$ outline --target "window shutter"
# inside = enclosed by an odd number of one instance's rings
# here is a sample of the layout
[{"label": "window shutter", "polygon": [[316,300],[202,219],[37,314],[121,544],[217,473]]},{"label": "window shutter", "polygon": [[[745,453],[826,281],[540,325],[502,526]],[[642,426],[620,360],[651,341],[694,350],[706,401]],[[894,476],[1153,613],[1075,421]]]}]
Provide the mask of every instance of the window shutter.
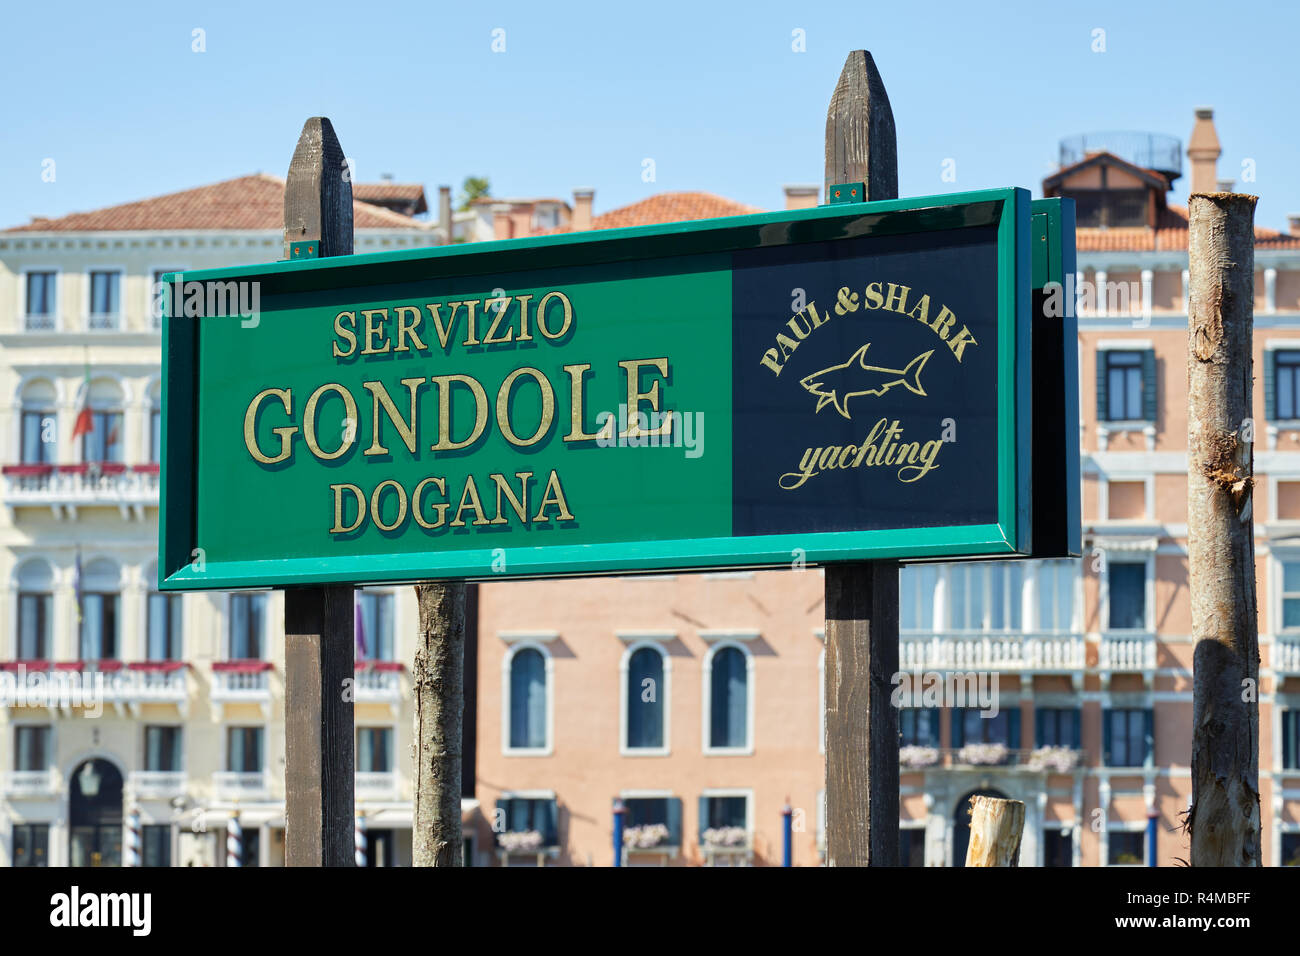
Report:
[{"label": "window shutter", "polygon": [[1109,421],[1107,350],[1098,350],[1096,354],[1097,361],[1096,366],[1097,416],[1098,421]]},{"label": "window shutter", "polygon": [[681,837],[682,815],[682,802],[680,797],[669,797],[667,801],[667,817],[666,824],[669,830],[669,837],[666,843],[671,846],[680,846],[682,842]]},{"label": "window shutter", "polygon": [[702,795],[699,799],[699,812],[697,825],[698,835],[698,841],[702,846],[704,843],[704,831],[709,828],[708,817],[708,805],[709,798]]},{"label": "window shutter", "polygon": [[1276,382],[1276,350],[1264,350],[1263,375],[1265,398],[1265,413],[1266,421],[1277,421]]},{"label": "window shutter", "polygon": [[1048,711],[1040,708],[1035,710],[1035,727],[1034,746],[1039,747],[1046,745],[1045,732],[1046,720]]},{"label": "window shutter", "polygon": [[952,708],[950,712],[951,728],[951,747],[954,749],[964,746],[964,708]]},{"label": "window shutter", "polygon": [[941,712],[939,708],[928,708],[923,712],[926,716],[926,731],[924,739],[924,744],[937,748],[941,746],[941,732],[940,728]]},{"label": "window shutter", "polygon": [[542,834],[544,846],[558,846],[558,811],[556,799],[539,801],[540,818],[537,822],[538,829]]},{"label": "window shutter", "polygon": [[1102,765],[1107,767],[1111,765],[1112,734],[1111,719],[1111,710],[1102,710],[1103,748],[1103,756]]},{"label": "window shutter", "polygon": [[1021,748],[1021,712],[1018,706],[1008,712],[1008,748],[1012,750],[1017,750]]},{"label": "window shutter", "polygon": [[1073,722],[1072,734],[1073,744],[1073,749],[1077,750],[1081,750],[1081,734],[1082,710],[1071,711]]},{"label": "window shutter", "polygon": [[1154,716],[1153,709],[1148,708],[1144,713],[1144,727],[1145,751],[1144,766],[1149,767],[1153,765],[1154,757]]},{"label": "window shutter", "polygon": [[1158,401],[1156,365],[1154,349],[1147,349],[1142,352],[1143,400],[1143,417],[1145,421],[1153,422],[1157,419]]}]

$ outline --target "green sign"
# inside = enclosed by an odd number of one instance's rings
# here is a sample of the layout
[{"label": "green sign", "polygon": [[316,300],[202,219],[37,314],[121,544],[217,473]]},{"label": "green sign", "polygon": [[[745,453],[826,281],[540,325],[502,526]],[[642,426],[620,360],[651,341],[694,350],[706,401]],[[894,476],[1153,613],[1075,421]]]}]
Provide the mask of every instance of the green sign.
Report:
[{"label": "green sign", "polygon": [[181,589],[814,564],[829,561],[1026,555],[1031,553],[1031,203],[1025,190],[1005,189],[636,228],[186,273],[169,277],[164,332],[162,587]]}]

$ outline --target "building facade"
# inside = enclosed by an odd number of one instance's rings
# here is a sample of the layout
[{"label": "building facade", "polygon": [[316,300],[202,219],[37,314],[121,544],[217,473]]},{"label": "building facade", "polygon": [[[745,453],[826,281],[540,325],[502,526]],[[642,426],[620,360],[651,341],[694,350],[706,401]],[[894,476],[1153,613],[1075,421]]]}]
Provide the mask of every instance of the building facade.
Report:
[{"label": "building facade", "polygon": [[[283,607],[280,593],[158,595],[156,586],[159,335],[151,317],[149,287],[158,272],[280,258],[280,183],[265,176],[215,187],[180,220],[175,199],[32,224],[0,234],[0,438],[6,444],[0,541],[0,681],[0,864],[119,863],[125,815],[139,813],[144,864],[223,865],[232,819],[244,865],[283,863]],[[901,822],[905,863],[958,866],[964,860],[969,796],[990,792],[1026,802],[1023,865],[1171,865],[1188,850],[1180,824],[1190,798],[1192,652],[1186,555],[1186,211],[1166,201],[1182,170],[1182,144],[1167,136],[1068,139],[1043,194],[1073,197],[1079,213],[1077,278],[1065,299],[1078,307],[1085,554],[1082,559],[908,566],[900,578]],[[783,570],[478,584],[474,589],[466,728],[473,769],[463,805],[467,862],[477,865],[610,865],[615,813],[622,812],[629,865],[779,865],[788,813],[794,865],[823,863],[823,574],[812,567]],[[1265,864],[1300,863],[1300,221],[1285,232],[1257,229],[1255,522],[1261,646],[1260,761]],[[357,795],[368,864],[410,864],[411,686],[417,618],[411,587],[358,590]],[[444,189],[439,217],[456,241],[628,226],[756,211],[707,193],[662,194],[597,217],[591,190],[575,190],[574,200],[483,200],[454,218]],[[424,204],[411,187],[378,184],[357,207],[357,252],[445,242],[447,230],[406,217]],[[1219,148],[1209,111],[1200,111],[1188,146],[1193,190],[1214,189]],[[816,202],[817,188],[786,187],[788,208]],[[98,689],[90,707],[75,696],[82,685]]]}]

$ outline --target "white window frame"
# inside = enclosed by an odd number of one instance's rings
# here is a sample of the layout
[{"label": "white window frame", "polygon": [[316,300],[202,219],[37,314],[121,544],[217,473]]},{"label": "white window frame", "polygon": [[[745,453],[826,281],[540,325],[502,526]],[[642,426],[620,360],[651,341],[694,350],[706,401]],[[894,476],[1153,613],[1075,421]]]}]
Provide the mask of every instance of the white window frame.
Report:
[{"label": "white window frame", "polygon": [[[755,659],[746,643],[760,636],[756,630],[699,631],[701,637],[711,643],[702,663],[702,717],[701,738],[702,752],[707,756],[752,756],[755,748],[755,700],[756,696]],[[740,747],[715,747],[711,745],[712,689],[712,666],[715,655],[726,648],[735,648],[744,655],[746,663],[746,744]]]},{"label": "white window frame", "polygon": [[[619,637],[628,643],[620,659],[619,676],[619,752],[621,756],[669,756],[671,752],[672,661],[664,642],[676,639],[676,634],[655,635],[648,633],[620,632]],[[659,747],[630,747],[627,742],[628,726],[628,679],[631,657],[642,649],[649,649],[660,653],[663,674],[662,685],[659,690],[663,719],[663,745]]]},{"label": "white window frame", "polygon": [[[154,272],[187,272],[189,267],[150,264],[144,272],[145,286],[145,297],[144,312],[146,324],[145,331],[152,333],[161,334],[161,324],[155,325],[155,320],[153,314],[153,288],[155,283]],[[161,323],[161,318],[157,321]]]},{"label": "white window frame", "polygon": [[[105,333],[109,334],[127,331],[129,310],[127,300],[128,270],[124,265],[112,264],[93,264],[86,267],[83,275],[84,279],[83,311],[81,318],[81,331],[94,334]],[[117,324],[114,328],[96,329],[91,326],[92,286],[92,274],[117,272],[119,276],[119,286]]]},{"label": "white window frame", "polygon": [[[1154,623],[1156,566],[1156,550],[1144,550],[1137,551],[1121,550],[1117,551],[1105,550],[1104,573],[1100,575],[1099,590],[1100,629],[1102,633],[1125,634],[1153,634],[1155,630]],[[1136,629],[1128,628],[1118,629],[1110,627],[1110,573],[1113,564],[1141,564],[1145,566],[1144,626]]]},{"label": "white window frame", "polygon": [[[1148,825],[1146,821],[1108,821],[1104,831],[1106,839],[1101,865],[1108,868],[1123,868],[1144,867],[1148,865],[1147,855],[1148,851],[1146,833]],[[1142,835],[1142,859],[1139,863],[1113,864],[1109,862],[1110,848],[1110,834],[1115,833],[1131,833],[1136,831]]]},{"label": "white window frame", "polygon": [[696,841],[702,855],[708,863],[713,856],[743,856],[747,865],[751,862],[754,849],[754,827],[755,811],[754,788],[705,787],[701,789],[700,796],[705,798],[720,797],[743,797],[746,801],[745,826],[747,841],[743,851],[732,849],[713,850],[700,840],[701,835],[706,828],[704,820],[696,819]]},{"label": "white window frame", "polygon": [[[231,721],[223,719],[220,724],[221,730],[221,738],[220,771],[228,773],[260,773],[265,777],[268,773],[268,768],[270,763],[269,738],[267,731],[267,724],[263,722],[248,722],[242,719]],[[262,767],[256,771],[231,771],[228,766],[230,756],[229,741],[229,731],[233,729],[250,729],[257,728],[262,731],[261,745]]]},{"label": "white window frame", "polygon": [[1300,627],[1285,628],[1283,615],[1285,594],[1284,589],[1284,564],[1300,564],[1300,550],[1274,545],[1271,550],[1273,560],[1270,563],[1269,572],[1271,579],[1269,583],[1271,624],[1269,631],[1274,634],[1292,636],[1300,635]]},{"label": "white window frame", "polygon": [[357,735],[364,730],[387,730],[390,734],[390,768],[386,771],[357,771],[360,772],[385,772],[391,774],[396,778],[398,770],[397,749],[398,735],[397,724],[390,722],[366,721],[354,723],[354,765],[359,748],[357,744]]},{"label": "white window frame", "polygon": [[[504,632],[499,635],[510,644],[502,659],[501,672],[501,747],[503,756],[534,757],[548,757],[553,755],[554,743],[554,701],[555,697],[554,662],[553,656],[546,645],[559,636],[555,633],[535,632],[525,634]],[[511,667],[514,657],[525,649],[535,650],[542,654],[544,665],[545,721],[545,745],[541,747],[515,747],[510,744]],[[520,791],[515,795],[528,796],[526,792]]]},{"label": "white window frame", "polygon": [[[62,295],[62,270],[56,265],[33,265],[23,266],[18,272],[17,307],[15,313],[18,320],[18,327],[15,331],[26,334],[49,334],[63,331],[60,311]],[[27,277],[29,273],[49,273],[54,272],[54,296],[51,317],[53,321],[53,328],[49,330],[27,330],[27,295],[28,281]]]},{"label": "white window frame", "polygon": [[[9,640],[6,648],[9,660],[19,660],[19,645],[20,637],[18,617],[19,597],[23,592],[20,586],[20,572],[22,567],[32,560],[43,561],[50,570],[51,586],[51,598],[49,628],[50,632],[48,661],[58,660],[56,644],[58,635],[56,626],[60,594],[63,589],[64,579],[59,565],[52,556],[44,552],[15,554],[8,581],[9,607]],[[79,632],[77,636],[79,650]]]},{"label": "white window frame", "polygon": [[[139,739],[140,751],[138,764],[141,770],[147,770],[148,748],[147,730],[152,727],[165,727],[179,730],[181,743],[180,752],[180,766],[178,770],[172,772],[184,774],[188,773],[186,756],[187,752],[188,730],[188,722],[184,720],[179,720],[175,722],[165,721],[151,722],[141,718]],[[265,737],[262,748],[265,752]]]},{"label": "white window frame", "polygon": [[262,634],[260,635],[261,655],[250,660],[269,661],[269,643],[271,631],[271,618],[273,611],[270,591],[251,590],[253,591],[225,592],[223,604],[223,638],[222,642],[224,653],[221,661],[245,660],[251,658],[235,658],[231,657],[233,616],[232,611],[232,599],[237,596],[249,596],[260,594],[266,595],[266,612],[263,617]]}]

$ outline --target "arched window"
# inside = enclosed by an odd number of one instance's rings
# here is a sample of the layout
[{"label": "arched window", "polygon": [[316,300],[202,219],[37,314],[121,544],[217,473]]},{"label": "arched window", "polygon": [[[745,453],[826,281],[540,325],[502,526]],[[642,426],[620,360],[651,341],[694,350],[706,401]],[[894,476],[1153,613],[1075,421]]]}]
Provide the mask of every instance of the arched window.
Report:
[{"label": "arched window", "polygon": [[750,747],[748,718],[749,703],[748,657],[739,647],[725,646],[716,650],[710,658],[709,695],[709,747],[714,748],[736,749]]},{"label": "arched window", "polygon": [[54,462],[57,437],[57,393],[54,385],[47,380],[37,380],[28,383],[23,389],[21,396],[20,449],[20,459],[23,464],[49,464]]},{"label": "arched window", "polygon": [[19,568],[17,574],[18,601],[17,614],[17,641],[16,656],[17,660],[48,660],[51,652],[53,572],[49,563],[41,559],[34,558],[26,561]]},{"label": "arched window", "polygon": [[644,646],[631,652],[627,660],[625,697],[626,715],[625,747],[629,750],[662,750],[666,745],[665,722],[666,708],[665,659],[662,651],[658,647]]},{"label": "arched window", "polygon": [[75,589],[80,617],[80,658],[87,661],[112,660],[118,657],[118,631],[121,575],[118,566],[109,558],[98,558],[78,568],[77,581]]},{"label": "arched window", "polygon": [[518,649],[512,656],[509,666],[509,749],[541,750],[548,746],[548,730],[547,723],[548,693],[545,657],[541,651],[532,647]]},{"label": "arched window", "polygon": [[165,593],[156,591],[157,567],[151,564],[146,571],[146,582],[149,587],[147,598],[147,626],[146,659],[151,661],[178,660],[182,659],[183,596],[175,593]]},{"label": "arched window", "polygon": [[123,437],[122,420],[123,394],[120,385],[112,379],[98,379],[88,385],[88,395],[80,396],[79,410],[72,438],[81,438],[81,461],[86,462],[121,462],[123,458]]}]

